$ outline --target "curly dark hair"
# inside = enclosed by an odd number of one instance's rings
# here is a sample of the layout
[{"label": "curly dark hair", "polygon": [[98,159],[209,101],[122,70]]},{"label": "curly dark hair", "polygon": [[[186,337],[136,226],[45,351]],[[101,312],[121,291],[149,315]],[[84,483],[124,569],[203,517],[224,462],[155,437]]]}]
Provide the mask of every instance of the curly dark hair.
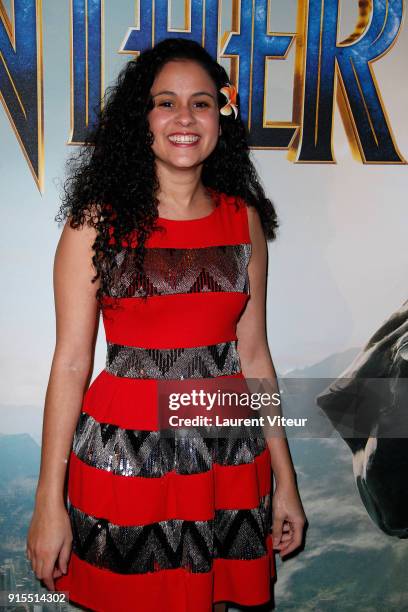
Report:
[{"label": "curly dark hair", "polygon": [[[63,186],[62,204],[54,220],[62,222],[68,219],[71,228],[77,228],[85,223],[95,228],[97,236],[93,245],[93,264],[97,272],[92,282],[101,277],[100,287],[95,295],[103,308],[102,298],[106,291],[115,257],[119,251],[129,247],[127,240],[130,235],[135,236],[136,247],[132,259],[138,271],[142,275],[146,240],[151,233],[158,215],[158,200],[155,195],[159,188],[155,167],[155,156],[152,150],[153,135],[150,130],[147,115],[154,105],[150,92],[156,75],[167,62],[175,60],[192,60],[198,62],[208,73],[216,85],[219,108],[226,103],[219,89],[230,81],[224,68],[197,42],[181,38],[167,38],[127,62],[119,74],[115,84],[107,88],[99,106],[95,111],[97,120],[94,128],[89,130],[78,152],[66,161],[67,177]],[[248,206],[254,206],[258,211],[266,239],[275,240],[278,223],[274,206],[266,196],[250,157],[246,128],[238,111],[237,118],[220,114],[221,134],[214,150],[203,163],[201,179],[206,189],[242,198]],[[239,110],[239,94],[237,100]]]}]

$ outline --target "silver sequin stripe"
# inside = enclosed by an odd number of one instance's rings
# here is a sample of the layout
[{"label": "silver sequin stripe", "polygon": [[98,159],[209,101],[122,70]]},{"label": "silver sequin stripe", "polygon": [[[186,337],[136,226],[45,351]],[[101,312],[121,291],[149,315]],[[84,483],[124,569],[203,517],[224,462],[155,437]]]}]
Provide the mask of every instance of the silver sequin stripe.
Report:
[{"label": "silver sequin stripe", "polygon": [[271,492],[261,498],[259,506],[253,509],[219,509],[214,511],[214,518],[206,521],[190,521],[179,519],[173,519],[137,526],[121,526],[111,523],[105,518],[88,515],[70,504],[69,511],[73,535],[73,551],[83,560],[97,567],[107,569],[116,573],[125,574],[143,573],[170,569],[183,568],[191,572],[207,572],[211,570],[214,558],[249,560],[257,559],[267,554],[266,540],[272,524],[271,507]]},{"label": "silver sequin stripe", "polygon": [[107,372],[116,376],[132,378],[171,379],[206,378],[235,374],[241,372],[241,366],[239,354],[237,348],[237,341],[233,340],[216,344],[196,347],[161,349],[137,347],[133,347],[107,342],[106,368]]},{"label": "silver sequin stripe", "polygon": [[100,423],[87,413],[82,412],[77,425],[73,442],[73,451],[81,461],[92,467],[111,472],[116,475],[155,478],[161,477],[173,470],[179,474],[196,474],[210,470],[214,463],[225,466],[233,466],[252,463],[268,446],[263,436],[252,437],[250,429],[246,438],[208,438],[197,435],[193,437],[185,436],[178,429],[173,429],[171,438],[169,432],[126,429],[108,423]]},{"label": "silver sequin stripe", "polygon": [[249,293],[248,264],[251,256],[252,244],[243,244],[192,248],[147,248],[145,256],[142,274],[138,272],[135,261],[136,253],[134,249],[123,249],[116,256],[113,268],[107,275],[107,294],[113,297],[140,297],[145,289],[148,295],[165,295],[187,293],[196,293],[213,291],[236,292]]}]

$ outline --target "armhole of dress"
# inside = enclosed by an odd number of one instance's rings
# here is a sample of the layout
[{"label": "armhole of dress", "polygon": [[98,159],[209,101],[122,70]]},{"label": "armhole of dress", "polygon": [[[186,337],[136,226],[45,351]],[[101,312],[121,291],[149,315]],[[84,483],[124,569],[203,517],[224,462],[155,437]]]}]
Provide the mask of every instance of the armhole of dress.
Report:
[{"label": "armhole of dress", "polygon": [[240,229],[241,238],[244,257],[245,263],[245,280],[244,293],[250,295],[250,283],[248,269],[249,262],[251,258],[252,254],[252,244],[249,227],[248,207],[246,203],[242,198],[238,198],[239,209]]},{"label": "armhole of dress", "polygon": [[243,227],[245,242],[249,244],[252,244],[250,234],[249,224],[248,209],[249,208],[245,201],[241,198],[239,196],[238,201],[241,211]]}]

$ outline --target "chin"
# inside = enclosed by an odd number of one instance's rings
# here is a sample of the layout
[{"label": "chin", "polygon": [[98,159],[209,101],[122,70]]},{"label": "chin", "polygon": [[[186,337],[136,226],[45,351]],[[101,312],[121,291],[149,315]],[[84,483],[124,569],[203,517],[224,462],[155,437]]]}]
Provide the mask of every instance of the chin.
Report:
[{"label": "chin", "polygon": [[168,164],[175,168],[180,169],[189,169],[197,167],[202,165],[202,161],[193,162],[189,163],[177,163],[173,161]]},{"label": "chin", "polygon": [[204,157],[188,157],[186,156],[180,157],[174,154],[174,151],[173,154],[165,157],[161,157],[160,159],[162,163],[171,166],[179,168],[188,168],[197,166],[202,164],[206,158]]}]

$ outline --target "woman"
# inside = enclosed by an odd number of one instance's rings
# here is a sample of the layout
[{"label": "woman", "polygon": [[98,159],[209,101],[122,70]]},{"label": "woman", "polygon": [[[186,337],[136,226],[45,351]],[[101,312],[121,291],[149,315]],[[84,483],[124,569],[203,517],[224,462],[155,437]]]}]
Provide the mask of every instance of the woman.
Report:
[{"label": "woman", "polygon": [[[41,468],[34,512],[27,539],[27,554],[37,576],[51,589],[70,591],[70,601],[93,610],[190,611],[226,610],[226,602],[253,606],[270,600],[270,578],[275,575],[273,548],[283,557],[300,546],[305,518],[296,487],[295,476],[285,438],[251,437],[233,440],[197,437],[187,442],[157,430],[155,385],[158,379],[213,378],[276,378],[265,334],[266,238],[274,239],[277,225],[275,209],[264,193],[251,162],[237,97],[224,69],[196,42],[169,38],[127,63],[114,86],[108,90],[96,129],[72,163],[58,220],[67,219],[56,253],[54,273],[57,326],[57,339],[45,404]],[[107,342],[106,367],[88,388],[100,310],[103,316]],[[64,501],[64,482],[68,460],[68,513]],[[276,485],[272,499],[271,465]]]}]

